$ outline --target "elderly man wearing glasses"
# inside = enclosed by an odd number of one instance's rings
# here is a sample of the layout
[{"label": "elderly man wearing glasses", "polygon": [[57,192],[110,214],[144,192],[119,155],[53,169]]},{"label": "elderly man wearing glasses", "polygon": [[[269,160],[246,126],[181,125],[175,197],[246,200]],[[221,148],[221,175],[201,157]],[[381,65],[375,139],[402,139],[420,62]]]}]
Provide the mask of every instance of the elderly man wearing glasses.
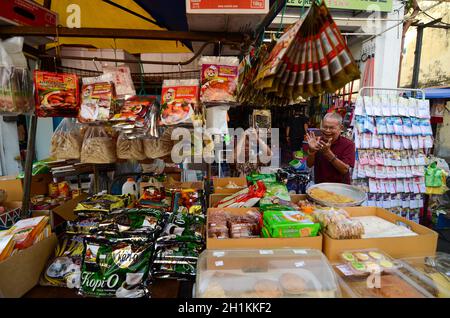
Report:
[{"label": "elderly man wearing glasses", "polygon": [[308,144],[308,153],[307,164],[310,168],[314,166],[314,173],[315,183],[332,182],[350,184],[350,168],[354,168],[355,156],[355,144],[350,140],[340,135],[343,129],[342,118],[339,114],[333,113],[329,113],[324,116],[321,125],[321,134],[318,136],[311,132],[306,135],[306,140]]}]

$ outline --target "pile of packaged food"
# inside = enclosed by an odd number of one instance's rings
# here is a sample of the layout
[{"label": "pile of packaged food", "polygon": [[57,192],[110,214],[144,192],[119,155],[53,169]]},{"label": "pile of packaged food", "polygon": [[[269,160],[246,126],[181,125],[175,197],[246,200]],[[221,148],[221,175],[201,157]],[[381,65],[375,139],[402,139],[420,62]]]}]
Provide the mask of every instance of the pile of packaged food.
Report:
[{"label": "pile of packaged food", "polygon": [[[74,210],[75,220],[67,222],[66,230],[60,238],[54,256],[48,263],[40,279],[40,285],[76,288],[79,294],[90,297],[112,297],[127,298],[146,297],[150,295],[149,287],[154,278],[195,278],[197,257],[204,247],[204,197],[202,192],[185,189],[159,189],[164,195],[148,197],[144,200],[135,201],[132,195],[120,195],[98,194],[78,203]],[[161,203],[164,199],[168,204]]]}]

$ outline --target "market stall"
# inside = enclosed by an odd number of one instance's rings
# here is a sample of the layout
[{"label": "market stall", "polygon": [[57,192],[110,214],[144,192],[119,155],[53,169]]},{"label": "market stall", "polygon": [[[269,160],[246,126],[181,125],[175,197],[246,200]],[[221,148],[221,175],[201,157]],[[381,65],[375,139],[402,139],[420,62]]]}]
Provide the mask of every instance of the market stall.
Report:
[{"label": "market stall", "polygon": [[[368,182],[368,190],[363,184],[319,183],[307,188],[312,177],[299,169],[306,159],[303,153],[287,168],[265,166],[267,173],[256,172],[255,166],[243,167],[240,178],[211,177],[211,159],[218,158],[219,168],[224,155],[222,145],[230,143],[227,110],[238,107],[271,106],[274,113],[298,100],[334,93],[360,77],[360,72],[345,41],[324,2],[314,2],[282,36],[268,45],[263,43],[259,34],[284,5],[277,2],[251,26],[257,34],[169,33],[164,36],[152,31],[150,35],[143,30],[133,33],[135,38],[152,38],[205,41],[198,55],[210,43],[217,43],[219,50],[217,56],[201,56],[198,60],[198,72],[177,78],[162,78],[155,94],[146,94],[142,61],[97,58],[101,62],[138,63],[142,72],[133,74],[127,65],[105,65],[95,73],[57,66],[50,70],[43,62],[32,74],[28,68],[18,68],[4,48],[7,64],[0,69],[5,75],[5,89],[1,90],[0,109],[5,115],[30,115],[28,150],[23,182],[19,179],[0,180],[0,203],[7,207],[0,214],[0,297],[28,297],[60,294],[93,298],[226,297],[253,298],[304,297],[308,298],[367,297],[395,298],[402,297],[448,297],[448,255],[436,254],[437,233],[407,217],[387,211],[406,201],[410,209],[419,208],[418,198],[425,190],[427,149],[432,147],[428,104],[417,98],[364,96],[361,88],[354,112],[354,135],[358,156],[353,175]],[[37,118],[62,118],[51,137],[49,160],[32,164]],[[274,137],[271,113],[266,109],[252,110],[250,129],[246,131],[240,148],[245,149],[246,138]],[[221,45],[236,47],[236,39],[244,40],[239,56],[222,56]],[[203,175],[194,181],[183,178],[191,164],[205,167]],[[81,31],[56,28],[57,35],[82,36]],[[387,182],[390,169],[397,173],[395,181]],[[423,267],[434,268],[433,276],[423,272]],[[122,173],[119,165],[129,165],[133,168]],[[363,285],[374,274],[374,286]],[[398,157],[385,156],[392,150],[397,151]],[[366,154],[379,148],[380,156]],[[47,35],[48,30],[38,29],[37,34]],[[409,198],[397,197],[395,193],[405,193]],[[400,121],[387,124],[394,117]],[[10,32],[21,33],[18,27]],[[24,58],[21,48],[17,55]]]}]

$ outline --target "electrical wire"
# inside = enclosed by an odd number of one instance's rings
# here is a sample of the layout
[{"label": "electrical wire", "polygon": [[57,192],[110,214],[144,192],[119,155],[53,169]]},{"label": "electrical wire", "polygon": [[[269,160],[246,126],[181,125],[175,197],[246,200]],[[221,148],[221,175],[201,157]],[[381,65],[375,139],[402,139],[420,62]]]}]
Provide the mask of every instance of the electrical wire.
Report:
[{"label": "electrical wire", "polygon": [[[423,13],[434,21],[434,20],[438,20],[427,13],[425,12],[424,12]],[[439,24],[450,26],[450,23],[448,23],[440,21]],[[441,17],[441,19],[445,16],[448,14],[445,14],[445,15]]]}]

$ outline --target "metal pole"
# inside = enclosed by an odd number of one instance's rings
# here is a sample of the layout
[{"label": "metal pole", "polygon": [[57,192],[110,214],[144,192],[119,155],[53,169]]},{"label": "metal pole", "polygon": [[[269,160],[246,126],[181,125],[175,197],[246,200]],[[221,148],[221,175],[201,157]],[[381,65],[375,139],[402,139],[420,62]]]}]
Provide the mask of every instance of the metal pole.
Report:
[{"label": "metal pole", "polygon": [[32,115],[30,119],[30,124],[28,136],[28,142],[27,146],[26,159],[24,173],[24,181],[23,190],[24,188],[22,203],[22,217],[27,217],[30,209],[31,182],[32,180],[32,168],[34,156],[35,148],[35,143],[37,127],[37,115]]},{"label": "metal pole", "polygon": [[414,60],[413,72],[412,81],[411,87],[416,88],[418,87],[419,76],[420,70],[421,54],[422,48],[423,32],[424,28],[423,25],[419,25],[417,29],[417,33],[416,44]]}]

